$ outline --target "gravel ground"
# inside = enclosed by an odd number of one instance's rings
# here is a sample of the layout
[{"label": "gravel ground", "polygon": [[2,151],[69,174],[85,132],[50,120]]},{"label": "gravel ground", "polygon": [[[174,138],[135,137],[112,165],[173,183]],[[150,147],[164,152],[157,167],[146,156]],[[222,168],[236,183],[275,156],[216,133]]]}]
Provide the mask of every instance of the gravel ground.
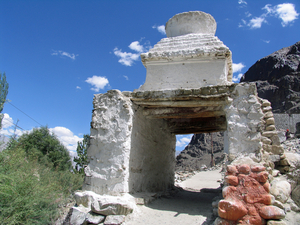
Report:
[{"label": "gravel ground", "polygon": [[216,190],[220,185],[217,180],[221,179],[221,175],[220,170],[215,170],[213,171],[208,171],[196,173],[195,175],[177,185],[184,189],[182,189],[172,195],[159,198],[153,201],[146,206],[139,206],[138,211],[127,218],[126,225],[154,225],[158,224],[163,225],[192,224],[198,224],[207,225],[212,223],[211,219],[212,217],[212,199],[220,193]]}]

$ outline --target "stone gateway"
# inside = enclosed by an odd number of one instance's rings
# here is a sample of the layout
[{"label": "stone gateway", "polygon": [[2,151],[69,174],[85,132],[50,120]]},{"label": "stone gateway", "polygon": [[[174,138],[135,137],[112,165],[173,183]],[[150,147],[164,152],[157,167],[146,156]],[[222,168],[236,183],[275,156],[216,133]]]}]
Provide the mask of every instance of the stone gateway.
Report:
[{"label": "stone gateway", "polygon": [[[94,108],[92,117],[90,138],[91,142],[88,151],[89,164],[85,169],[85,181],[83,187],[83,192],[76,193],[77,204],[89,209],[94,213],[105,212],[102,216],[125,215],[134,210],[137,200],[133,196],[138,193],[163,192],[174,186],[175,154],[176,134],[204,133],[209,132],[224,131],[224,151],[228,154],[230,163],[238,158],[242,158],[244,167],[252,169],[254,179],[250,173],[248,180],[254,183],[261,191],[261,196],[255,196],[256,190],[251,191],[252,197],[246,200],[239,199],[240,203],[234,203],[227,197],[219,203],[219,212],[220,218],[216,221],[227,220],[238,220],[242,217],[252,215],[247,210],[245,202],[250,204],[253,199],[261,202],[268,206],[261,207],[259,211],[252,210],[260,221],[267,219],[271,208],[271,198],[266,186],[262,187],[267,182],[268,174],[273,168],[267,164],[274,158],[284,159],[283,150],[280,144],[274,124],[272,109],[269,102],[258,97],[255,84],[244,83],[240,84],[232,84],[232,62],[230,50],[215,36],[216,22],[212,16],[203,12],[194,11],[177,14],[167,22],[166,29],[167,37],[158,42],[149,52],[141,54],[142,61],[147,70],[146,81],[140,88],[131,92],[122,92],[118,90],[111,90],[104,94],[98,94],[94,96],[93,104]],[[234,173],[228,173],[227,181],[230,186],[226,189],[239,187],[239,182],[244,179],[241,165],[234,167],[240,172]],[[237,214],[227,209],[236,206]],[[253,170],[258,168],[263,168],[261,174]],[[281,210],[278,214],[280,218],[285,217]],[[88,210],[79,212],[85,214]]]}]

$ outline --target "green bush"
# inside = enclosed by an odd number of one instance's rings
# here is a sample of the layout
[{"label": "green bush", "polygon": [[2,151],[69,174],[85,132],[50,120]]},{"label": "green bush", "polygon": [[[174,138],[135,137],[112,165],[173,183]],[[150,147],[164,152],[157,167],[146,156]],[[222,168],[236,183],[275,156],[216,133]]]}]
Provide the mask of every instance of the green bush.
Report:
[{"label": "green bush", "polygon": [[[53,224],[58,216],[58,205],[63,204],[67,197],[76,190],[80,189],[83,182],[83,177],[68,170],[62,170],[59,166],[55,168],[48,165],[53,165],[53,163],[45,164],[41,155],[34,157],[25,150],[22,145],[11,144],[9,148],[0,153],[0,218],[1,224]],[[44,158],[45,162],[50,159]],[[35,149],[34,145],[31,150]],[[35,151],[40,152],[37,148]]]}]

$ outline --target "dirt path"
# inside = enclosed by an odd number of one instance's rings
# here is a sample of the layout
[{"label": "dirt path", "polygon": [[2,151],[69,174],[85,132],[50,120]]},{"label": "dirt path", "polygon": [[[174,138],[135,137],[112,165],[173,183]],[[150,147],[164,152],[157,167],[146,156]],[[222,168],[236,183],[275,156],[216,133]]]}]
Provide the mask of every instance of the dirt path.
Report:
[{"label": "dirt path", "polygon": [[210,171],[197,173],[197,174],[183,182],[180,185],[184,190],[178,192],[172,196],[159,198],[146,206],[139,206],[139,212],[135,213],[131,216],[130,221],[126,221],[126,225],[154,225],[158,224],[162,225],[193,224],[210,224],[210,219],[212,215],[212,208],[211,204],[212,200],[218,193],[211,191],[206,191],[202,188],[210,188],[215,189],[219,187],[217,180],[221,178],[221,175],[219,171]]}]

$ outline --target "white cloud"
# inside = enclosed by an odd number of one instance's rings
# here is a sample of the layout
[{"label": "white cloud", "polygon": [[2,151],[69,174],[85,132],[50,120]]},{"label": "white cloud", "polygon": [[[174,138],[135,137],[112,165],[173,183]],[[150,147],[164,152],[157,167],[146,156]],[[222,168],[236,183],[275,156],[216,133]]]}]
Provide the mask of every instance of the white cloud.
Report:
[{"label": "white cloud", "polygon": [[2,121],[2,127],[3,129],[13,126],[13,119],[9,116],[10,115],[6,113],[2,114],[4,115]]},{"label": "white cloud", "polygon": [[[298,18],[299,14],[295,9],[295,8],[294,4],[288,3],[282,3],[284,4],[280,4],[273,6],[271,4],[267,4],[261,9],[265,10],[265,13],[261,14],[259,17],[255,17],[249,20],[247,24],[250,28],[254,29],[261,28],[261,27],[263,23],[267,23],[267,18],[273,16],[283,21],[281,23],[283,27],[284,27],[291,23]],[[249,17],[251,16],[251,13],[247,12],[246,11],[246,16]],[[239,24],[239,27],[243,27],[242,24]]]},{"label": "white cloud", "polygon": [[266,23],[266,18],[265,20],[264,16],[260,16],[262,17],[257,17],[253,18],[249,21],[248,26],[250,26],[250,28],[254,29],[261,28],[263,22]]},{"label": "white cloud", "polygon": [[141,53],[145,52],[151,47],[149,44],[149,42],[144,42],[146,43],[142,45],[139,41],[134,41],[128,46],[129,48],[138,53],[127,52],[123,52],[122,49],[118,49],[117,47],[113,50],[115,55],[120,58],[120,59],[117,61],[123,65],[128,66],[132,66],[133,62],[138,60]]},{"label": "white cloud", "polygon": [[139,41],[135,41],[131,43],[128,47],[133,50],[138,52],[141,53],[144,51],[144,46],[139,43]]},{"label": "white cloud", "polygon": [[157,26],[156,25],[152,26],[153,29],[157,29],[161,34],[165,35],[166,33],[165,29],[165,25],[163,25]]},{"label": "white cloud", "polygon": [[128,76],[124,76],[126,75],[122,76],[127,80],[129,80]]},{"label": "white cloud", "polygon": [[51,50],[54,51],[50,54],[53,55],[60,55],[62,57],[67,57],[73,60],[75,60],[78,55],[78,54],[76,55],[72,53],[73,54],[64,51],[58,50]]},{"label": "white cloud", "polygon": [[189,134],[191,135],[177,135],[176,138],[177,139],[176,142],[176,147],[183,147],[189,144],[193,135],[194,134]]},{"label": "white cloud", "polygon": [[93,87],[90,89],[96,92],[99,92],[100,89],[104,89],[105,86],[109,84],[109,82],[107,78],[105,77],[98,76],[94,75],[93,77],[89,77],[85,82],[86,82],[95,87]]},{"label": "white cloud", "polygon": [[9,115],[10,114],[4,113],[4,116],[2,122],[2,127],[0,131],[0,134],[6,136],[12,136],[14,135],[19,136],[26,132],[14,125],[14,121],[13,120]]},{"label": "white cloud", "polygon": [[293,4],[289,3],[282,3],[284,4],[279,4],[274,7],[274,11],[275,11],[277,16],[282,20],[282,26],[284,27],[298,18],[299,13],[295,10],[295,6]]},{"label": "white cloud", "polygon": [[238,83],[243,75],[244,74],[240,73],[236,76],[233,76],[232,80],[234,83]]},{"label": "white cloud", "polygon": [[270,40],[263,40],[263,42],[268,43],[266,44],[270,43]]},{"label": "white cloud", "polygon": [[79,86],[75,86],[77,87],[75,88],[80,90],[82,88]]},{"label": "white cloud", "polygon": [[232,63],[233,73],[240,72],[241,72],[241,70],[246,66],[242,63],[239,63],[235,64],[237,63]]},{"label": "white cloud", "polygon": [[114,50],[114,54],[119,57],[121,58],[117,61],[120,63],[126,66],[132,66],[133,62],[138,60],[140,54],[136,53],[126,52],[122,52],[122,49],[115,48]]},{"label": "white cloud", "polygon": [[[76,151],[77,145],[78,140],[79,142],[83,140],[83,138],[77,137],[79,136],[72,134],[74,133],[67,128],[58,126],[57,127],[51,128],[49,128],[50,132],[54,133],[62,144],[71,152],[72,151]],[[72,153],[69,154],[72,155]]]},{"label": "white cloud", "polygon": [[239,0],[238,3],[239,4],[243,4],[247,5],[247,2],[243,0]]}]

